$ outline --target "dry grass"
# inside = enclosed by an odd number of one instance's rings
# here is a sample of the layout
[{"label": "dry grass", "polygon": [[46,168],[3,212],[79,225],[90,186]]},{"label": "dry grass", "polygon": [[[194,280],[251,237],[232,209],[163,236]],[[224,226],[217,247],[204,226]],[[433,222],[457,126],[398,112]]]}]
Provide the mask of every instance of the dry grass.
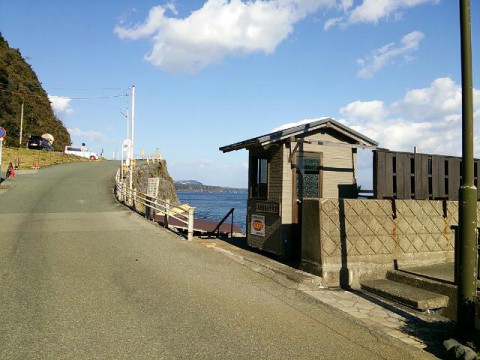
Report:
[{"label": "dry grass", "polygon": [[88,159],[76,156],[62,153],[63,152],[57,152],[41,150],[32,150],[24,148],[9,148],[4,146],[2,153],[2,163],[1,167],[2,171],[6,171],[10,162],[15,165],[17,160],[19,164],[19,169],[33,169],[36,161],[40,168],[53,165],[64,163],[91,161]]}]

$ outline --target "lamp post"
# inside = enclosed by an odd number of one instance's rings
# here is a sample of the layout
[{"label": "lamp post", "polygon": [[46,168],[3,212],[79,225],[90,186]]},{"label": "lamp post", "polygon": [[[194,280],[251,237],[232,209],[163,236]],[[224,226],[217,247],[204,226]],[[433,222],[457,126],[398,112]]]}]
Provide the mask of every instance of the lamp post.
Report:
[{"label": "lamp post", "polygon": [[134,166],[133,162],[134,150],[134,132],[135,110],[135,87],[136,86],[132,85],[131,90],[132,102],[131,117],[130,146],[130,155],[129,153],[130,161],[130,170],[129,185],[129,189],[132,190],[133,188],[132,184],[133,180],[133,172]]},{"label": "lamp post", "polygon": [[459,238],[457,251],[459,264],[456,264],[458,270],[457,317],[458,332],[463,337],[473,332],[475,327],[475,305],[477,270],[477,190],[474,184],[474,168],[473,151],[474,147],[473,126],[473,94],[472,71],[471,31],[470,8],[470,0],[460,0],[461,50],[462,84],[462,165],[463,173],[462,182],[459,192]]}]

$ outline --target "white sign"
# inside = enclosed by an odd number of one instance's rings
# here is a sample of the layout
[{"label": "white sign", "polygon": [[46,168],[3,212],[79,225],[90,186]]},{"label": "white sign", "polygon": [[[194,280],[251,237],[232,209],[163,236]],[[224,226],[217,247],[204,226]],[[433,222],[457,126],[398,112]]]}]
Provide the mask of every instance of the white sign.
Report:
[{"label": "white sign", "polygon": [[252,214],[251,217],[251,234],[253,235],[265,237],[265,216],[258,215]]},{"label": "white sign", "polygon": [[125,139],[122,144],[123,151],[129,151],[129,150],[131,146],[131,140],[129,139]]},{"label": "white sign", "polygon": [[147,196],[153,197],[157,197],[159,185],[159,178],[148,178],[147,192]]}]

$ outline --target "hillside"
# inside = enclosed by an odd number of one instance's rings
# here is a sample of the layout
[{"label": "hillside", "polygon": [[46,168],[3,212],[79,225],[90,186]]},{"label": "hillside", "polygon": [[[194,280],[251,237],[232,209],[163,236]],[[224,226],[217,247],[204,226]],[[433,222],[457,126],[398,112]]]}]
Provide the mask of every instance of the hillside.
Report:
[{"label": "hillside", "polygon": [[176,191],[183,192],[219,192],[238,193],[242,193],[247,191],[247,189],[239,188],[235,188],[223,187],[219,186],[205,185],[198,181],[194,180],[181,180],[179,181],[175,181],[175,187]]},{"label": "hillside", "polygon": [[174,182],[169,174],[166,161],[164,160],[157,163],[147,164],[141,164],[136,167],[134,173],[134,188],[143,193],[147,193],[147,188],[148,178],[153,178],[158,177],[160,180],[158,198],[171,201],[172,205],[178,205],[179,201],[175,189]]},{"label": "hillside", "polygon": [[55,137],[54,150],[62,150],[65,145],[71,145],[70,135],[61,121],[55,115],[47,95],[31,66],[24,59],[19,49],[10,48],[9,44],[0,33],[0,125],[6,129],[7,133],[4,144],[13,147],[19,147],[19,141],[21,110],[22,100],[24,104],[24,113],[22,145],[26,145],[29,135],[41,135],[48,132]]}]

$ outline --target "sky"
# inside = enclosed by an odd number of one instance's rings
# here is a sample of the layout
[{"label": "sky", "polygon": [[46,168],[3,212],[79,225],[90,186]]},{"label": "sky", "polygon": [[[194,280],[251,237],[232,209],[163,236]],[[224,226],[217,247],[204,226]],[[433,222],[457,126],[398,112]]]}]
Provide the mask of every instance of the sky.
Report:
[{"label": "sky", "polygon": [[[195,179],[205,184],[235,187],[247,187],[248,150],[220,153],[219,147],[268,133],[287,124],[329,116],[379,142],[380,147],[398,151],[412,151],[416,145],[418,152],[461,156],[461,79],[459,6],[456,0],[242,0],[132,1],[0,0],[0,31],[12,48],[18,48],[37,74],[53,105],[56,113],[70,132],[74,146],[85,142],[89,148],[110,158],[120,158],[123,140],[127,138],[127,115],[131,116],[132,105],[131,86],[135,86],[135,111],[134,150],[136,157],[154,155],[158,150],[167,162],[170,175],[176,180]],[[477,127],[480,113],[480,1],[472,0],[472,27],[475,140],[475,156],[480,157],[480,140]],[[360,151],[358,182],[366,190],[372,185],[371,151]]]}]

